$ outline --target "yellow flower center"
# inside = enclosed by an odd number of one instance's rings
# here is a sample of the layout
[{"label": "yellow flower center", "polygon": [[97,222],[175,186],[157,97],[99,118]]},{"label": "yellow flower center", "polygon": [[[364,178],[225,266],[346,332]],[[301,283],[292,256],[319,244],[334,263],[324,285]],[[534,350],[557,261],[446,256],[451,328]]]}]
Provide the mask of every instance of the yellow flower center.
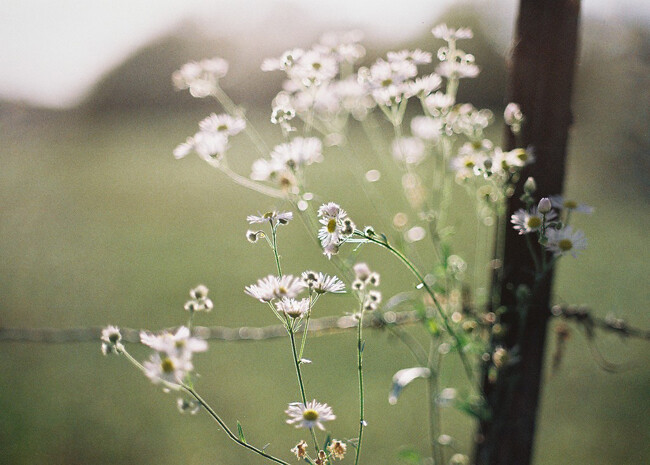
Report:
[{"label": "yellow flower center", "polygon": [[527,219],[526,225],[527,223],[528,228],[532,229],[536,229],[540,227],[542,223],[542,221],[539,217],[535,216],[532,216]]},{"label": "yellow flower center", "polygon": [[561,251],[565,252],[570,250],[573,248],[573,244],[571,240],[569,239],[563,239],[558,242],[558,246]]},{"label": "yellow flower center", "polygon": [[564,208],[569,209],[574,209],[578,207],[577,202],[570,200],[565,200],[563,203]]},{"label": "yellow flower center", "polygon": [[327,225],[327,231],[331,234],[335,232],[337,224],[335,219],[330,219]]},{"label": "yellow flower center", "polygon": [[387,87],[391,85],[393,82],[394,81],[390,78],[383,80],[381,83],[383,87]]},{"label": "yellow flower center", "polygon": [[228,126],[224,124],[221,125],[217,127],[217,131],[219,131],[219,132],[228,130]]},{"label": "yellow flower center", "polygon": [[317,411],[313,409],[306,409],[303,413],[303,419],[307,421],[316,421],[319,417],[319,415]]},{"label": "yellow flower center", "polygon": [[173,373],[175,367],[173,361],[169,358],[164,358],[161,363],[161,368],[163,372],[169,374],[169,373]]}]

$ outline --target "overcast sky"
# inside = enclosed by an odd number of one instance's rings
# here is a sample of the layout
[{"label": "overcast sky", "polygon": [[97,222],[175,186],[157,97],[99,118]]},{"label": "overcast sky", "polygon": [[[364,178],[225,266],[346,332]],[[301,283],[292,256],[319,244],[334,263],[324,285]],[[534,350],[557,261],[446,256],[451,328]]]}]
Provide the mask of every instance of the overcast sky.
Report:
[{"label": "overcast sky", "polygon": [[[392,36],[397,40],[421,33],[442,9],[455,0],[408,0],[379,2],[375,0],[70,0],[1,0],[0,8],[0,98],[23,100],[47,106],[67,106],[75,104],[100,76],[126,58],[130,53],[154,38],[172,30],[184,20],[193,19],[206,22],[209,17],[210,29],[228,35],[238,34],[245,37],[267,18],[280,16],[284,10],[303,11],[312,17],[361,28],[370,35]],[[583,0],[583,13],[606,19],[624,14],[646,24],[650,21],[650,0]],[[517,0],[475,0],[470,3],[491,7],[510,5],[511,15]]]}]

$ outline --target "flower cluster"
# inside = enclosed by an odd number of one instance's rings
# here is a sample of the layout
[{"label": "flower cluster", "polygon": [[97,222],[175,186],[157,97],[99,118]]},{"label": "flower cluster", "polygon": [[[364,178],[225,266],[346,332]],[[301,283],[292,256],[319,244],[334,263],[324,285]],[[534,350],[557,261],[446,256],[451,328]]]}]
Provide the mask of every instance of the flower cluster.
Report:
[{"label": "flower cluster", "polygon": [[218,114],[213,113],[199,123],[200,130],[193,136],[187,138],[187,140],[176,147],[173,152],[175,158],[179,159],[184,157],[193,151],[201,158],[212,164],[218,163],[229,147],[229,137],[237,134],[244,130],[246,126],[245,121],[241,118],[231,116],[227,114]]},{"label": "flower cluster", "polygon": [[143,363],[145,374],[156,384],[162,382],[168,387],[181,384],[187,376],[193,369],[192,359],[193,353],[206,351],[208,346],[205,340],[191,336],[189,328],[182,326],[174,333],[165,331],[158,336],[144,331],[140,333],[141,342],[156,351],[148,360]]},{"label": "flower cluster", "polygon": [[319,163],[323,161],[322,150],[322,144],[321,140],[315,137],[297,137],[289,142],[277,145],[270,154],[270,158],[260,158],[253,163],[252,168],[251,179],[258,181],[271,181],[277,183],[283,190],[289,190],[297,185],[299,179],[302,173],[303,168],[314,163]]},{"label": "flower cluster", "polygon": [[210,59],[205,59],[198,62],[189,62],[173,73],[172,78],[174,86],[178,89],[189,89],[190,94],[194,97],[199,98],[203,98],[214,94],[217,88],[219,79],[224,77],[228,71],[228,62],[222,58],[217,57]]},{"label": "flower cluster", "polygon": [[208,312],[212,310],[214,306],[212,300],[208,298],[208,289],[205,285],[200,285],[190,290],[190,295],[191,299],[186,302],[183,308],[190,313],[203,311]]},{"label": "flower cluster", "polygon": [[[575,230],[568,224],[570,212],[592,213],[593,208],[559,196],[553,196],[549,198],[542,198],[537,206],[531,206],[527,209],[519,209],[510,217],[514,229],[518,230],[521,235],[536,233],[540,244],[547,250],[557,257],[569,254],[576,258],[578,253],[587,248],[587,241],[583,231]],[[529,185],[522,199],[529,199],[527,203],[532,203],[531,192],[534,188],[534,181],[529,180],[525,183]],[[559,210],[559,214],[553,208]]]},{"label": "flower cluster", "polygon": [[371,270],[366,263],[356,263],[353,268],[355,279],[352,284],[352,288],[357,294],[362,304],[362,311],[375,311],[381,302],[381,292],[374,289],[370,289],[370,287],[377,287],[380,282],[380,274]]}]

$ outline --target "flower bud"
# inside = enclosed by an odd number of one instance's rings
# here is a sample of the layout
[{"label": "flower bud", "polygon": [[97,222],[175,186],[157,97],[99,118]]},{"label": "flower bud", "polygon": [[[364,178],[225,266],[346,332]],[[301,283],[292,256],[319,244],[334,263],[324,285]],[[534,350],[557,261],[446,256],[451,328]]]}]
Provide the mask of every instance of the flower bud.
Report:
[{"label": "flower bud", "polygon": [[550,199],[546,197],[545,197],[540,200],[540,201],[538,205],[538,211],[543,214],[549,213],[552,209],[552,205]]},{"label": "flower bud", "polygon": [[535,181],[533,177],[528,177],[523,186],[525,192],[529,194],[533,194],[536,190],[537,186]]}]

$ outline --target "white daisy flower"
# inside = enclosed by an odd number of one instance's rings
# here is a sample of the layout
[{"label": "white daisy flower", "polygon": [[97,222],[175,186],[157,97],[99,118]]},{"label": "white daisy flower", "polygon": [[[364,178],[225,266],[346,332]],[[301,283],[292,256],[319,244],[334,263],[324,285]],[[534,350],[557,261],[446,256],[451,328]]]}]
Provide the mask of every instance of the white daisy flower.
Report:
[{"label": "white daisy flower", "polygon": [[321,206],[318,211],[319,221],[323,226],[318,232],[318,236],[324,249],[324,253],[329,257],[338,252],[339,245],[350,235],[354,232],[355,224],[347,217],[347,213],[337,204],[331,202]]},{"label": "white daisy flower", "polygon": [[436,92],[426,97],[425,104],[427,108],[432,114],[437,115],[447,112],[455,103],[454,97],[443,92]]},{"label": "white daisy flower", "polygon": [[409,86],[412,94],[426,97],[432,92],[440,87],[442,81],[441,77],[434,73],[425,76],[416,78],[415,80],[409,83]]},{"label": "white daisy flower", "polygon": [[[523,209],[517,210],[511,217],[511,221],[515,230],[518,230],[520,235],[522,235],[538,231],[544,226],[548,226],[549,222],[550,222],[557,218],[557,214],[552,211],[548,212],[545,216],[539,212],[537,207],[532,207],[531,211],[529,212]],[[543,222],[545,217],[546,223]]]},{"label": "white daisy flower", "polygon": [[345,285],[337,276],[329,276],[320,272],[306,271],[302,273],[301,277],[308,287],[318,294],[331,293],[345,293]]},{"label": "white daisy flower", "polygon": [[594,209],[593,207],[583,204],[581,204],[571,199],[566,198],[560,195],[555,195],[550,197],[551,204],[556,208],[563,210],[567,210],[582,213],[589,214],[593,213]]},{"label": "white daisy flower", "polygon": [[473,63],[473,56],[467,53],[462,60],[448,60],[440,63],[436,68],[436,73],[447,78],[455,78],[459,79],[464,78],[473,78],[479,75],[480,70],[478,66]]},{"label": "white daisy flower", "polygon": [[545,247],[556,256],[560,256],[570,254],[576,259],[578,252],[586,249],[587,245],[587,240],[583,232],[579,230],[573,231],[572,226],[566,226],[565,228],[558,230],[550,228],[546,233],[548,241]]},{"label": "white daisy flower", "polygon": [[273,212],[268,212],[262,215],[248,215],[247,220],[250,224],[263,223],[268,222],[272,225],[278,223],[284,225],[293,219],[293,212],[283,212],[271,211]]},{"label": "white daisy flower", "polygon": [[445,40],[445,41],[461,39],[470,39],[474,36],[470,28],[463,28],[455,29],[447,27],[447,25],[443,23],[436,26],[431,31],[433,35],[437,38]]},{"label": "white daisy flower", "polygon": [[213,113],[198,123],[202,131],[217,133],[223,133],[229,136],[232,136],[237,134],[244,130],[246,126],[245,120],[238,117],[233,117],[227,114],[218,114]]},{"label": "white daisy flower", "polygon": [[146,361],[142,363],[147,377],[149,377],[154,384],[158,384],[162,381],[174,384],[180,384],[185,376],[194,368],[191,362],[188,358],[179,357],[165,353],[161,355],[160,353],[156,352]]},{"label": "white daisy flower", "polygon": [[412,51],[404,50],[397,52],[388,51],[387,56],[389,62],[397,62],[406,60],[414,63],[415,65],[419,65],[431,63],[432,59],[432,55],[430,52],[426,52],[418,49]]},{"label": "white daisy flower", "polygon": [[288,424],[295,424],[295,428],[314,428],[315,426],[322,430],[326,429],[321,422],[333,420],[337,417],[333,413],[332,409],[326,404],[322,404],[313,400],[307,404],[299,403],[291,403],[285,412],[290,417],[287,421]]},{"label": "white daisy flower", "polygon": [[285,297],[290,298],[295,298],[305,287],[303,281],[298,278],[291,275],[286,275],[280,278],[270,275],[265,278],[258,280],[256,284],[245,287],[245,293],[263,302],[269,302],[275,299],[280,299]]},{"label": "white daisy flower", "polygon": [[290,317],[295,319],[300,318],[306,315],[309,311],[309,299],[304,299],[298,300],[291,298],[285,298],[280,301],[276,303],[276,309],[280,314],[284,314]]},{"label": "white daisy flower", "polygon": [[158,352],[179,358],[186,359],[191,359],[193,353],[198,352],[203,352],[208,349],[208,345],[205,340],[191,336],[189,328],[182,326],[174,333],[164,332],[158,336],[144,331],[140,332],[140,339],[143,344],[150,347]]}]

